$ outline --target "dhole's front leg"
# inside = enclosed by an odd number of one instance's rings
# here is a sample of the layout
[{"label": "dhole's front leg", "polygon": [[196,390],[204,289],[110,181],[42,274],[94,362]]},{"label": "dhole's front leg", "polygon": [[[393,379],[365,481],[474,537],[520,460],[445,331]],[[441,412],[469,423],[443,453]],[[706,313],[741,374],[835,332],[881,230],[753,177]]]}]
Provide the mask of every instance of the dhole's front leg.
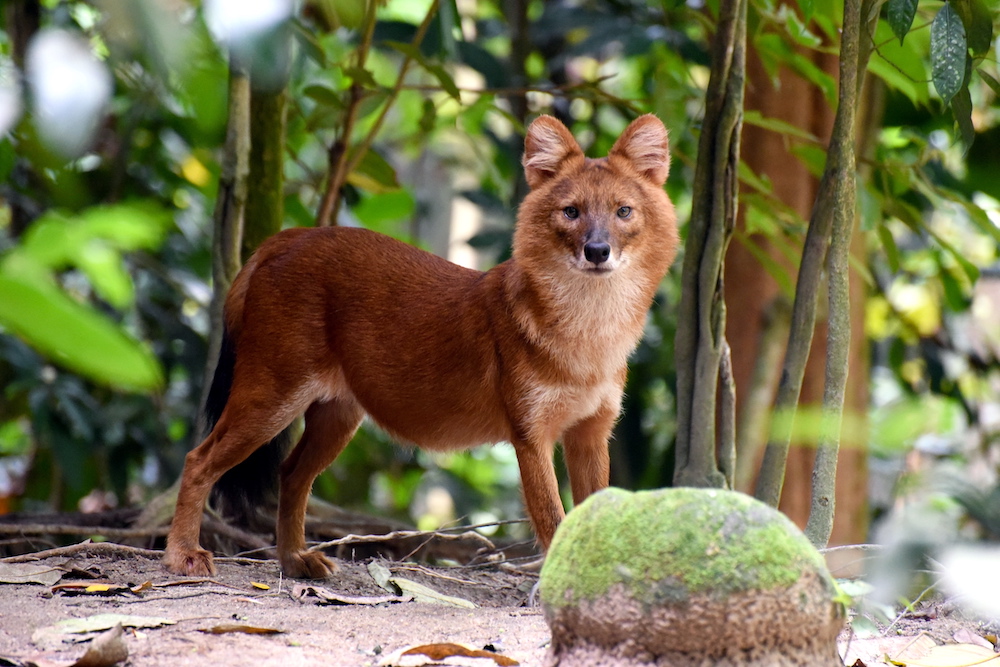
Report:
[{"label": "dhole's front leg", "polygon": [[575,505],[579,504],[591,494],[608,486],[610,477],[610,462],[608,443],[618,412],[616,407],[604,406],[596,413],[578,423],[566,431],[563,437],[563,448]]},{"label": "dhole's front leg", "polygon": [[548,549],[556,529],[565,515],[560,496],[553,461],[553,448],[552,443],[524,440],[515,440],[514,445],[520,471],[522,487],[527,511],[531,520],[538,541],[544,550]]}]

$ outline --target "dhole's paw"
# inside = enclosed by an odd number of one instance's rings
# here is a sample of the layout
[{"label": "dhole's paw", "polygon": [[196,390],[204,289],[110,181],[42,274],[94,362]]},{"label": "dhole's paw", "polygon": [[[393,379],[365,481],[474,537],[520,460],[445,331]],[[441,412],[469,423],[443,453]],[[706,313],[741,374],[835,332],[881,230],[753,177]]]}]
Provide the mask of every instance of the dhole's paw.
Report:
[{"label": "dhole's paw", "polygon": [[328,577],[339,568],[321,552],[304,550],[279,558],[282,570],[285,576],[296,578],[315,579],[323,579]]},{"label": "dhole's paw", "polygon": [[172,549],[168,547],[165,553],[163,561],[167,569],[174,574],[190,576],[210,576],[216,574],[212,555],[209,551],[202,549]]}]

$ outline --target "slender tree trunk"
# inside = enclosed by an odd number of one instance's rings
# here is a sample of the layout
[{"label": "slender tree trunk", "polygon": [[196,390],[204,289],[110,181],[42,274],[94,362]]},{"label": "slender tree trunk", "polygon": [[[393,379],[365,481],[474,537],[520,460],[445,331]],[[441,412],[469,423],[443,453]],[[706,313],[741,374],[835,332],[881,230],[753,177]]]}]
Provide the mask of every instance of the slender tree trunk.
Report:
[{"label": "slender tree trunk", "polygon": [[205,403],[220,351],[223,326],[223,306],[231,284],[241,266],[241,242],[247,201],[251,137],[250,132],[250,82],[247,70],[235,61],[230,68],[227,132],[223,152],[222,169],[213,221],[214,225],[212,259],[213,298],[210,308],[210,334],[201,404]]},{"label": "slender tree trunk", "polygon": [[[28,44],[40,28],[42,5],[38,0],[12,0],[5,8],[5,28],[11,43],[11,50],[10,54],[15,65],[24,73],[25,59]],[[34,181],[36,178],[27,159],[21,158],[16,161],[9,185],[3,187],[4,193],[9,202],[11,211],[10,232],[13,237],[19,237],[42,211],[43,206],[26,194],[30,190],[22,185]]]},{"label": "slender tree trunk", "polygon": [[[723,487],[733,482],[733,415],[720,412],[720,408],[734,409],[735,401],[728,347],[725,338],[726,310],[723,298],[722,263],[736,219],[737,170],[740,158],[740,141],[744,97],[747,0],[731,0],[720,4],[718,28],[713,44],[713,58],[694,183],[692,212],[686,244],[675,351],[677,374],[678,426],[674,483],[679,486]],[[724,458],[720,467],[719,454]]]},{"label": "slender tree trunk", "polygon": [[249,158],[249,181],[254,186],[248,190],[245,218],[242,237],[242,260],[245,261],[264,240],[281,230],[284,216],[284,166],[286,127],[287,88],[276,91],[251,90],[249,106],[251,142]]},{"label": "slender tree trunk", "polygon": [[[770,427],[760,422],[762,398],[775,393],[781,374],[766,372],[761,360],[774,358],[775,348],[782,349],[789,334],[781,316],[770,327],[765,324],[768,318],[788,310],[777,284],[742,243],[731,246],[726,265],[727,290],[726,299],[730,312],[730,339],[733,349],[733,366],[739,392],[741,488],[747,489],[752,480],[749,471],[754,471]],[[760,110],[764,116],[778,118],[809,131],[824,141],[832,132],[833,112],[818,89],[789,71],[780,71],[780,82],[776,87],[756,57],[750,56],[748,107]],[[772,180],[775,195],[805,218],[811,213],[819,184],[789,151],[787,139],[756,127],[747,127],[744,136],[746,161],[755,172]],[[865,532],[866,459],[860,442],[849,441],[839,455],[841,472],[836,481],[838,512],[833,525],[833,540],[838,543],[863,541]],[[851,320],[848,352],[849,378],[845,395],[846,410],[855,424],[863,421],[867,406],[867,366],[863,330],[864,286],[859,276],[850,274]],[[816,453],[815,442],[793,446],[788,454],[783,493],[780,478],[769,480],[772,485],[767,500],[776,504],[800,526],[805,526],[812,493],[809,482]],[[799,318],[799,335],[815,327],[815,339],[798,352],[805,368],[795,400],[785,406],[816,406],[823,392],[823,362],[826,352],[826,313],[813,314],[816,324]],[[814,63],[831,73],[836,72],[837,59],[812,53]],[[781,255],[764,237],[753,237],[752,241],[781,264]],[[827,247],[825,242],[814,256],[821,257],[817,279],[821,276]],[[800,100],[796,105],[788,104],[789,99]],[[785,374],[784,383],[793,381]],[[854,245],[861,246],[859,236]],[[774,370],[773,361],[766,366]],[[782,341],[780,330],[786,330]]]}]

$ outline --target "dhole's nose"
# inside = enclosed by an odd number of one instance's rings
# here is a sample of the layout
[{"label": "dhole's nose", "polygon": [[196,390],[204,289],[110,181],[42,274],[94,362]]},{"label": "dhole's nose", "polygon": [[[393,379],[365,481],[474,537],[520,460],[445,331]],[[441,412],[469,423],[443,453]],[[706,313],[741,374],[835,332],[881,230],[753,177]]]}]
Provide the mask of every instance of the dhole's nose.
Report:
[{"label": "dhole's nose", "polygon": [[584,255],[586,260],[598,266],[608,260],[610,256],[611,248],[609,244],[605,242],[591,242],[584,245]]}]

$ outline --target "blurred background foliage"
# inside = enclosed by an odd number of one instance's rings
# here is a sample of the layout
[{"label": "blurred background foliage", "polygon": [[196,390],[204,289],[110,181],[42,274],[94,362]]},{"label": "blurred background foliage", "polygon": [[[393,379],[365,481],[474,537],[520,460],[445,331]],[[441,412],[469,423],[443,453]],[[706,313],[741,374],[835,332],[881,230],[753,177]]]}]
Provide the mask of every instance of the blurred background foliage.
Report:
[{"label": "blurred background foliage", "polygon": [[[483,269],[506,257],[517,205],[525,190],[519,164],[525,122],[535,113],[551,113],[566,122],[590,154],[602,154],[637,113],[655,112],[669,127],[674,166],[666,188],[686,218],[715,17],[712,0],[389,0],[374,6],[355,0],[311,0],[303,3],[164,0],[11,0],[0,17],[0,494],[6,510],[97,508],[144,502],[177,479],[185,452],[195,443],[209,329],[212,219],[226,132],[228,51],[252,59],[256,82],[288,90],[283,197],[286,226],[313,225],[325,191],[331,146],[343,138],[353,152],[338,224],[362,225]],[[863,148],[859,190],[862,251],[854,260],[867,285],[866,334],[870,342],[871,450],[876,509],[891,507],[901,475],[921,472],[907,461],[911,453],[975,463],[977,482],[996,484],[1000,419],[999,133],[995,49],[965,54],[980,76],[963,78],[970,113],[944,104],[932,81],[930,25],[943,3],[929,0],[918,5],[913,26],[901,41],[887,19],[872,25],[871,87],[878,111]],[[514,452],[505,445],[445,456],[398,447],[367,423],[352,445],[316,483],[315,493],[342,506],[387,514],[429,527],[459,519],[475,522],[521,516]],[[673,474],[673,306],[678,302],[679,262],[664,283],[632,365],[623,414],[613,446],[613,483],[634,488],[666,486]],[[835,101],[836,81],[807,56],[836,52],[840,6],[830,0],[752,0],[750,39],[770,77],[787,68]],[[775,194],[768,178],[742,170],[744,226],[737,236],[790,298],[805,220]],[[823,140],[786,122],[748,111],[745,123],[779,135],[813,175],[822,171]],[[779,260],[763,251],[761,239],[779,251]]]}]

